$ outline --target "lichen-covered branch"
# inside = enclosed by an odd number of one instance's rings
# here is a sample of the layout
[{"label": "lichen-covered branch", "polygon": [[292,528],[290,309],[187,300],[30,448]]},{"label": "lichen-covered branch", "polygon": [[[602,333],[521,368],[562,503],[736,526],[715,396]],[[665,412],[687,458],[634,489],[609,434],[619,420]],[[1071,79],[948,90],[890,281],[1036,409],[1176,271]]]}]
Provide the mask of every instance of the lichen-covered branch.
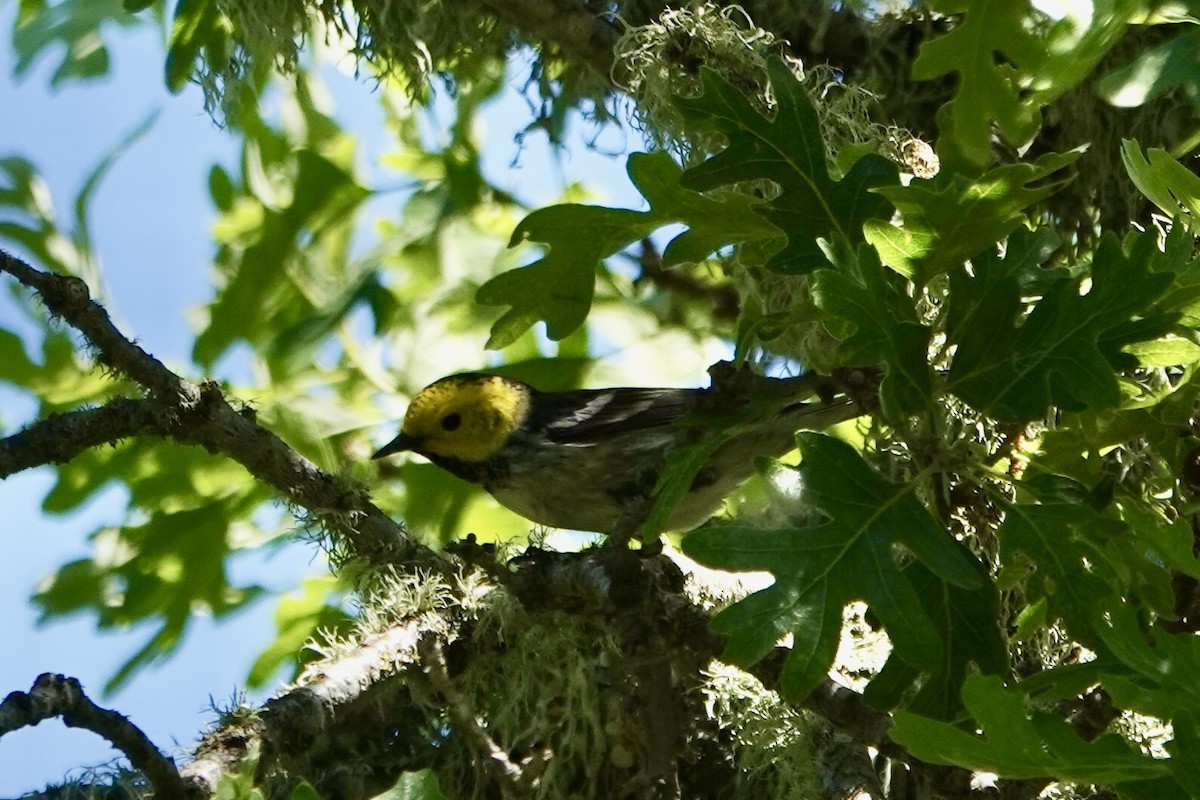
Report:
[{"label": "lichen-covered branch", "polygon": [[[394,722],[410,716],[399,704],[413,701],[406,691],[395,695],[385,704],[380,695],[388,692],[388,681],[419,662],[418,649],[423,638],[438,638],[438,632],[453,622],[453,612],[445,610],[433,621],[428,614],[418,614],[392,624],[388,629],[364,640],[358,646],[322,664],[294,689],[271,700],[255,711],[227,715],[225,722],[203,738],[193,760],[180,771],[187,784],[209,797],[215,793],[222,776],[235,773],[248,754],[257,748],[267,767],[284,762],[298,775],[312,775],[319,771],[313,764],[327,743],[347,740],[356,727],[363,733],[366,726],[353,714],[357,706],[366,704],[384,709]],[[380,718],[378,735],[388,728]]]},{"label": "lichen-covered branch", "polygon": [[411,675],[410,680],[427,681],[427,689],[432,693],[440,694],[447,706],[450,718],[477,752],[480,762],[501,786],[505,797],[523,797],[529,793],[531,779],[526,775],[525,764],[520,764],[509,758],[508,753],[495,742],[482,723],[472,706],[471,701],[455,684],[449,673],[444,647],[441,642],[428,638],[419,647],[424,667],[423,673]]}]

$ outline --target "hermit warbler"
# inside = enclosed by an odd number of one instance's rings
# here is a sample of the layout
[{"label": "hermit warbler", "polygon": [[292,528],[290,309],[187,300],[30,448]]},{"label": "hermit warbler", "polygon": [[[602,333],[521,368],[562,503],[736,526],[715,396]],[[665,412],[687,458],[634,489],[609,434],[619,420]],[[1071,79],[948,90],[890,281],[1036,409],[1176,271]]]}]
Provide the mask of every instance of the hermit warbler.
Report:
[{"label": "hermit warbler", "polygon": [[[822,428],[861,414],[856,404],[843,398],[828,402],[796,403],[797,397],[813,394],[815,376],[779,380],[750,376],[753,382],[734,389],[617,388],[543,393],[518,380],[494,374],[469,373],[445,377],[424,388],[409,405],[399,435],[372,455],[376,459],[404,451],[416,452],[444,469],[487,490],[498,502],[533,522],[557,528],[601,532],[624,541],[640,527],[651,506],[652,494],[669,453],[715,434],[723,436],[667,520],[667,530],[688,530],[709,519],[729,492],[753,474],[755,456],[779,456],[794,447],[794,432],[800,428]],[[744,411],[766,399],[764,417],[753,420]],[[707,421],[732,418],[739,420],[718,434]]]}]

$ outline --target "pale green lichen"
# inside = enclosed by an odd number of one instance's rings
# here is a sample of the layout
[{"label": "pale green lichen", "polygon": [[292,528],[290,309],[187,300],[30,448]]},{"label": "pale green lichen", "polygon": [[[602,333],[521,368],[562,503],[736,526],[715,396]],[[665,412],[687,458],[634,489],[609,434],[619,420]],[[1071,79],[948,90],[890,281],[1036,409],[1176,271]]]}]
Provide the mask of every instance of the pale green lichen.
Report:
[{"label": "pale green lichen", "polygon": [[808,715],[785,703],[774,693],[764,688],[758,680],[734,667],[715,662],[708,669],[703,689],[707,713],[723,731],[731,733],[735,739],[735,756],[738,767],[747,780],[740,781],[731,798],[787,797],[802,798],[822,796],[817,729]]},{"label": "pale green lichen", "polygon": [[[667,8],[654,23],[628,28],[615,47],[616,58],[612,78],[635,99],[634,122],[653,143],[679,154],[686,162],[698,160],[721,146],[717,138],[689,127],[672,100],[677,96],[695,96],[701,93],[700,68],[711,69],[740,90],[767,116],[774,112],[774,93],[767,76],[767,58],[782,55],[782,45],[770,31],[756,26],[741,6],[705,4],[688,9]],[[843,81],[839,73],[827,64],[807,68],[796,59],[786,60],[811,99],[821,127],[829,166],[836,177],[864,152],[879,152],[912,174],[927,178],[937,173],[937,157],[930,146],[901,128],[878,124],[870,116],[879,99],[865,88]]]},{"label": "pale green lichen", "polygon": [[772,105],[766,62],[775,45],[774,34],[754,26],[741,6],[704,4],[691,9],[666,8],[656,22],[636,27],[628,27],[614,49],[616,57],[612,79],[635,99],[634,124],[655,144],[687,157],[691,154],[703,155],[717,146],[717,138],[689,129],[673,101],[676,95],[695,96],[701,92],[700,67],[712,69],[741,90],[765,113]]}]

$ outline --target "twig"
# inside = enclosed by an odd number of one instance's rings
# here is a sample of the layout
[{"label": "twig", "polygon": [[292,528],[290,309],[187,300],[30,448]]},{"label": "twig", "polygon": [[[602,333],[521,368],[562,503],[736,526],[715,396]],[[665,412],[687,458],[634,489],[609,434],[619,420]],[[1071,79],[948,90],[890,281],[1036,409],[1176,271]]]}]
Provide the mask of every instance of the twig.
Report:
[{"label": "twig", "polygon": [[726,323],[734,322],[738,318],[740,301],[737,291],[730,283],[705,283],[684,270],[663,268],[661,255],[649,237],[641,240],[641,254],[629,257],[640,267],[640,275],[635,279],[635,283],[645,281],[667,292],[671,292],[680,296],[709,302],[712,307],[712,313],[715,320]]},{"label": "twig", "polygon": [[200,796],[190,790],[182,779],[172,759],[164,755],[139,728],[118,712],[99,707],[87,697],[77,679],[58,674],[45,673],[38,676],[29,692],[12,691],[0,704],[0,736],[24,727],[34,726],[47,719],[60,716],[67,726],[89,730],[104,738],[125,755],[133,766],[144,774],[154,790],[155,797],[161,800],[184,800]]},{"label": "twig", "polygon": [[181,379],[155,358],[122,335],[113,324],[104,308],[92,301],[86,283],[79,278],[40,271],[5,251],[0,250],[0,272],[8,272],[20,282],[36,291],[50,311],[80,331],[98,349],[101,361],[154,393],[168,396],[179,395],[181,400],[194,402],[198,397],[198,387]]},{"label": "twig", "polygon": [[444,697],[448,711],[458,728],[468,739],[479,753],[486,768],[496,780],[504,797],[527,797],[531,787],[525,775],[523,766],[515,763],[509,758],[508,753],[493,740],[473,710],[469,700],[458,690],[449,674],[442,642],[432,638],[425,638],[418,646],[424,668],[424,673],[432,689]]}]

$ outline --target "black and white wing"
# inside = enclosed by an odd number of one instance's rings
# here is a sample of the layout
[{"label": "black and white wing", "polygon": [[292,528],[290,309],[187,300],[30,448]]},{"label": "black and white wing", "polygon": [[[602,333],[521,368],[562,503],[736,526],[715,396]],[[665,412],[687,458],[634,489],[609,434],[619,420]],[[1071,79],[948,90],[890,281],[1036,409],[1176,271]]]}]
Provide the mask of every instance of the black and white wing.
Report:
[{"label": "black and white wing", "polygon": [[667,427],[692,409],[698,396],[704,390],[690,389],[623,388],[583,391],[543,395],[535,405],[536,415],[531,421],[530,429],[539,431],[550,441],[560,444],[587,445],[626,433]]}]

